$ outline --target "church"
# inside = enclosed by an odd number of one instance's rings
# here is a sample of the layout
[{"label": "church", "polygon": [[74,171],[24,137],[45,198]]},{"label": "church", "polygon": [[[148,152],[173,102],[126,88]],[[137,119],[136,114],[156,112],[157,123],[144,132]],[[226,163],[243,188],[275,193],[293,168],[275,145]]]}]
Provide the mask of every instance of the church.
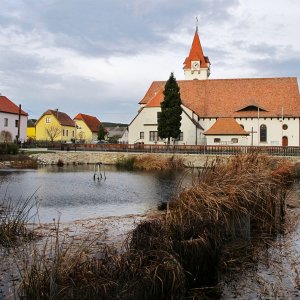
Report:
[{"label": "church", "polygon": [[[185,59],[183,69],[186,80],[178,80],[182,104],[181,134],[173,143],[180,145],[229,145],[252,146],[300,146],[300,101],[297,77],[270,78],[220,79],[209,79],[211,62],[208,57],[204,55],[197,28],[195,33],[189,54]],[[138,113],[129,125],[128,139],[130,144],[136,143],[153,144],[165,144],[166,140],[159,138],[157,130],[157,119],[161,111],[160,104],[164,98],[163,92],[166,81],[154,81],[140,102],[140,108]]]}]

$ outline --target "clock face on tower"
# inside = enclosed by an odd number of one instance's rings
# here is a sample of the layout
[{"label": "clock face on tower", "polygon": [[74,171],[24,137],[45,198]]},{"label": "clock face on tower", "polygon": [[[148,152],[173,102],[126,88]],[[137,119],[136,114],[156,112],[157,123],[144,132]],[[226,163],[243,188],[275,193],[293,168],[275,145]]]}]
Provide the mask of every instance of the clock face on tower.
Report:
[{"label": "clock face on tower", "polygon": [[198,61],[193,61],[192,64],[192,69],[197,70],[201,69],[200,68],[200,62]]}]

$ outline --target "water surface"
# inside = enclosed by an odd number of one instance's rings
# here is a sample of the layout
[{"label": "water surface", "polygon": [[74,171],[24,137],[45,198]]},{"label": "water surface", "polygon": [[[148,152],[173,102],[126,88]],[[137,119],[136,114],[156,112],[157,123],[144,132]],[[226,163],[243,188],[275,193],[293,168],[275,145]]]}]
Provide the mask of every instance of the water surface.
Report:
[{"label": "water surface", "polygon": [[106,179],[93,180],[94,166],[67,166],[62,168],[55,166],[41,167],[37,170],[0,170],[0,192],[2,195],[6,194],[6,198],[10,197],[14,201],[31,197],[33,201],[38,201],[39,205],[39,217],[41,222],[50,222],[59,216],[62,222],[86,218],[92,218],[102,216],[119,216],[129,214],[138,214],[156,210],[159,203],[168,200],[176,191],[182,174],[175,172],[147,172],[141,171],[137,172],[121,171],[116,170],[114,166],[105,166],[105,171]]}]

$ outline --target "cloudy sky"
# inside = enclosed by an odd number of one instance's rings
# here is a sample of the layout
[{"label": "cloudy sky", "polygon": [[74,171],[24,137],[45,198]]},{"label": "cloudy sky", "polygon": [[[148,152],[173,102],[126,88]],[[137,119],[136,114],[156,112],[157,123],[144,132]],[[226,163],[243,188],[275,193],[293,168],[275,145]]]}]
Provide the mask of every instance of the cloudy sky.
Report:
[{"label": "cloudy sky", "polygon": [[269,77],[291,76],[300,78],[300,0],[294,0],[51,0],[1,0],[0,21],[0,92],[18,104],[22,104],[23,109],[28,112],[30,118],[38,118],[45,110],[58,108],[73,117],[79,112],[94,115],[103,121],[128,123],[137,114],[138,104],[153,80],[168,80],[170,72],[174,72],[177,79],[184,79],[182,65],[185,58],[188,54],[195,30],[195,16],[199,18],[199,34],[205,55],[209,57],[212,64],[210,78]]}]

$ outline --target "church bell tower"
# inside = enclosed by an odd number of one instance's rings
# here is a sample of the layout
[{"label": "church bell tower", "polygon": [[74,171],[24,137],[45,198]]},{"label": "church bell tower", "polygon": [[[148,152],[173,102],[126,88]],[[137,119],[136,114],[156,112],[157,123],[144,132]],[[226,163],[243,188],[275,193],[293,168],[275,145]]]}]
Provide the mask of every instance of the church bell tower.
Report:
[{"label": "church bell tower", "polygon": [[192,44],[189,55],[185,60],[183,70],[184,68],[185,79],[188,80],[192,80],[196,79],[199,80],[203,80],[208,79],[208,78],[210,74],[210,62],[208,57],[204,56],[203,52],[198,33],[198,26],[197,26]]}]

